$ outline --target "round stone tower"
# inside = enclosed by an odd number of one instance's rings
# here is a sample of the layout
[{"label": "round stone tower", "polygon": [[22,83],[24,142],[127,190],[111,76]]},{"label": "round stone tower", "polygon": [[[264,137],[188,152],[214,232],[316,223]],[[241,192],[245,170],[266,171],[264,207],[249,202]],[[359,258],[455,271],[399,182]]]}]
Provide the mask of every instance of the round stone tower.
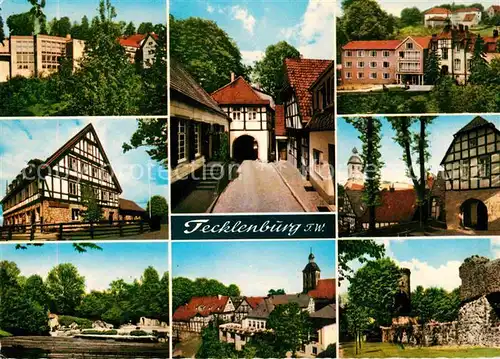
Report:
[{"label": "round stone tower", "polygon": [[355,148],[353,148],[351,157],[349,159],[347,164],[348,170],[348,181],[353,182],[363,183],[364,179],[363,170],[363,163],[361,158],[358,154],[358,150]]},{"label": "round stone tower", "polygon": [[315,262],[315,257],[311,249],[311,252],[308,258],[309,262],[303,270],[303,293],[307,293],[311,290],[315,289],[320,278],[320,273],[321,271],[319,267]]},{"label": "round stone tower", "polygon": [[411,273],[410,269],[406,268],[401,268],[400,273],[400,277],[398,281],[398,291],[396,295],[395,302],[396,315],[400,316],[408,316],[411,312],[411,292],[410,279]]}]

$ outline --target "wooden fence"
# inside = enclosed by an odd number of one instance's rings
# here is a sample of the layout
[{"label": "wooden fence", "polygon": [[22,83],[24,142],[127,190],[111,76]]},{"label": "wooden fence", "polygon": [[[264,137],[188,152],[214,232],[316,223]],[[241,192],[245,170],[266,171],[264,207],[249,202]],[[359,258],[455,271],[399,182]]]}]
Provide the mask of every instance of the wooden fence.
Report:
[{"label": "wooden fence", "polygon": [[144,220],[133,220],[130,221],[82,222],[59,223],[51,224],[13,225],[0,227],[0,240],[78,240],[128,237],[150,231],[150,227],[148,222]]}]

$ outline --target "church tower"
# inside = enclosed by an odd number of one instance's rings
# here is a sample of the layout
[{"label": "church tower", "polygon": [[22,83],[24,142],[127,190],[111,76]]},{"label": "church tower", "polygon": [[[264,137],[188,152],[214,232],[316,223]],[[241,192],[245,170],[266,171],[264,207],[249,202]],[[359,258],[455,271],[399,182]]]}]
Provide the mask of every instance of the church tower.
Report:
[{"label": "church tower", "polygon": [[309,262],[303,270],[303,293],[306,293],[316,288],[320,277],[320,270],[319,266],[315,262],[315,257],[311,250],[310,254],[308,258]]},{"label": "church tower", "polygon": [[363,168],[363,163],[360,156],[358,154],[358,150],[355,148],[353,148],[351,157],[349,159],[347,164],[348,170],[348,182],[360,183],[361,185],[364,181]]}]

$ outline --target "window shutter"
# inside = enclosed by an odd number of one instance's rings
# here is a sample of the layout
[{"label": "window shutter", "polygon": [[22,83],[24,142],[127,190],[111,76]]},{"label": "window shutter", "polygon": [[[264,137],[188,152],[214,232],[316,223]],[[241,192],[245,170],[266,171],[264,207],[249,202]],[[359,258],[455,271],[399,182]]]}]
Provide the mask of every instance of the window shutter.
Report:
[{"label": "window shutter", "polygon": [[178,162],[178,121],[180,121],[176,118],[171,118],[170,121],[170,157],[171,169],[173,169],[177,166]]},{"label": "window shutter", "polygon": [[197,123],[192,121],[188,121],[190,122],[187,122],[187,131],[188,151],[187,158],[191,161],[195,159],[195,136],[194,132],[195,126]]}]

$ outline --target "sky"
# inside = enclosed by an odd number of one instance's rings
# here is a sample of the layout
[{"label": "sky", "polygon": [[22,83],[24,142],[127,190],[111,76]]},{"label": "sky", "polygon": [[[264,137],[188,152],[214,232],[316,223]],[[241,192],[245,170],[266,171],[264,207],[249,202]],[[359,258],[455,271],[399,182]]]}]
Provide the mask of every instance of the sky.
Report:
[{"label": "sky", "polygon": [[333,59],[334,51],[334,22],[335,0],[329,0],[219,0],[170,0],[170,13],[177,19],[192,17],[199,17],[215,21],[237,44],[242,54],[244,63],[251,64],[255,61],[261,59],[267,46],[284,40],[297,48],[305,58]]},{"label": "sky", "polygon": [[[431,172],[437,174],[439,170],[443,170],[440,163],[453,139],[453,134],[462,128],[476,116],[474,115],[459,115],[457,116],[439,116],[435,118],[432,124],[428,127],[431,158],[428,163]],[[412,183],[406,176],[406,166],[402,159],[402,149],[398,144],[394,142],[395,133],[386,119],[382,117],[382,136],[381,149],[382,159],[385,165],[382,171],[382,180],[387,180],[393,182],[399,182]],[[352,150],[355,146],[360,154],[362,150],[362,142],[358,139],[359,133],[354,127],[346,122],[344,118],[338,118],[337,124],[338,128],[337,135],[338,146],[337,157],[337,173],[338,183],[343,184],[347,181],[347,162],[352,153]],[[487,120],[493,123],[496,127],[500,129],[500,116],[488,115],[481,115]],[[418,131],[418,125],[414,125],[413,128]],[[414,167],[417,170],[416,164]]]},{"label": "sky", "polygon": [[308,257],[311,249],[315,256],[315,260],[321,270],[321,278],[335,278],[335,242],[331,240],[325,240],[303,241],[264,241],[256,242],[252,241],[230,242],[173,242],[172,247],[172,277],[186,277],[191,279],[202,278],[216,279],[226,285],[235,284],[240,288],[242,295],[251,296],[265,296],[270,289],[278,289],[283,288],[287,294],[302,292],[302,271],[308,262]]},{"label": "sky", "polygon": [[[498,0],[477,0],[479,1],[471,0],[463,0],[465,1],[455,0],[412,0],[411,3],[406,1],[398,0],[377,0],[382,9],[391,14],[396,16],[400,16],[401,10],[408,7],[416,7],[422,12],[433,7],[443,4],[450,4],[454,2],[457,5],[462,4],[466,5],[476,3],[481,3],[485,9],[492,5],[498,5]],[[341,0],[338,1],[338,2],[336,11],[340,14],[342,13],[341,6]]]},{"label": "sky", "polygon": [[[92,123],[102,144],[123,191],[121,198],[132,200],[145,209],[150,194],[168,197],[168,172],[156,162],[151,160],[144,147],[123,154],[122,143],[128,142],[137,128],[137,119],[69,119],[47,120],[43,119],[29,120],[0,120],[0,136],[2,140],[0,144],[0,198],[6,194],[6,182],[11,182],[27,164],[30,159],[36,158],[45,160],[89,123]],[[0,224],[2,221],[2,209],[0,209]],[[148,165],[151,169],[148,176]]]},{"label": "sky", "polygon": [[[117,15],[116,21],[134,22],[137,28],[141,22],[151,22],[154,24],[160,23],[165,24],[167,21],[166,0],[111,0],[112,5],[116,8]],[[85,15],[91,20],[94,16],[98,15],[99,0],[46,0],[46,4],[44,11],[48,21],[52,20],[54,17],[58,18],[66,16],[70,18],[72,22],[75,21],[80,22],[81,18]],[[28,0],[0,0],[1,12],[5,23],[10,15],[25,12],[30,10],[31,6]],[[5,24],[5,31],[8,33],[8,28]]]},{"label": "sky", "polygon": [[89,250],[83,254],[75,251],[71,243],[48,243],[40,247],[29,247],[25,250],[15,249],[15,244],[0,244],[0,261],[11,261],[16,263],[23,276],[38,274],[45,280],[50,270],[59,264],[70,263],[77,267],[79,274],[85,277],[86,291],[107,289],[112,280],[123,279],[129,283],[141,277],[145,269],[150,266],[156,269],[161,277],[163,273],[168,271],[168,242],[141,242],[97,243],[103,251]]},{"label": "sky", "polygon": [[[392,258],[399,267],[411,269],[410,285],[412,291],[421,284],[424,288],[435,287],[441,287],[450,291],[461,285],[459,274],[459,267],[467,257],[474,255],[484,256],[490,259],[500,258],[500,238],[493,239],[483,238],[456,238],[452,239],[443,238],[439,239],[388,239],[375,241],[385,244],[386,256]],[[356,271],[362,266],[358,261],[350,261],[349,266]],[[348,281],[342,281],[340,288],[340,293],[347,293]]]}]

